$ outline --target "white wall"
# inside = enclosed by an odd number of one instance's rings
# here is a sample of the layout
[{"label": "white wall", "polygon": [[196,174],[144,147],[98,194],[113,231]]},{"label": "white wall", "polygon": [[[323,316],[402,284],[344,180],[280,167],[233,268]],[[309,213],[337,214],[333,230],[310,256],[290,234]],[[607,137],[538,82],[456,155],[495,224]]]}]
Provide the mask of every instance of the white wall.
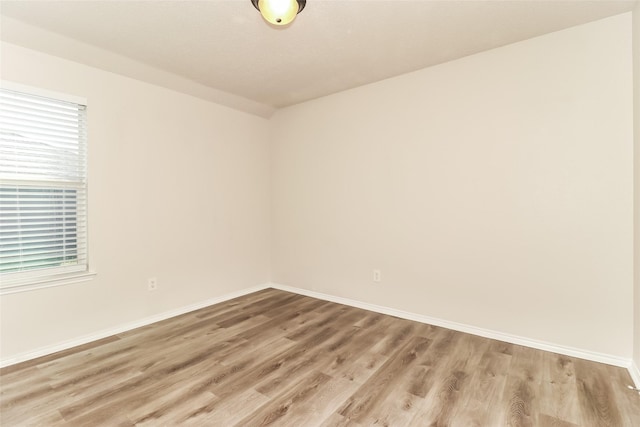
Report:
[{"label": "white wall", "polygon": [[[633,323],[633,174],[631,13],[554,33],[277,111],[272,124],[272,278],[275,282],[553,343],[629,359],[632,355]],[[382,270],[382,283],[372,284],[372,269]]]},{"label": "white wall", "polygon": [[[9,359],[31,351],[242,289],[269,282],[269,170],[268,121],[186,95],[9,44],[3,43],[1,77],[11,81],[88,98],[89,160],[89,222],[91,266],[98,274],[92,282],[1,296],[1,359]],[[153,276],[158,278],[159,289],[153,293],[146,291],[146,279]]]},{"label": "white wall", "polygon": [[[631,40],[631,14],[626,14],[515,44],[282,110],[270,122],[172,91],[3,42],[1,78],[89,99],[90,255],[97,277],[91,282],[0,297],[0,359],[5,360],[45,347],[269,281],[270,255],[273,281],[521,336],[625,358],[631,357],[633,337],[633,166]],[[146,277],[157,276],[160,287],[154,294],[146,291]],[[636,361],[640,362],[640,316],[636,316]],[[371,283],[372,268],[382,269],[382,283]],[[270,149],[264,134],[270,130],[272,142]],[[640,284],[636,275],[636,295],[640,295]],[[638,30],[637,8],[633,29]]]}]

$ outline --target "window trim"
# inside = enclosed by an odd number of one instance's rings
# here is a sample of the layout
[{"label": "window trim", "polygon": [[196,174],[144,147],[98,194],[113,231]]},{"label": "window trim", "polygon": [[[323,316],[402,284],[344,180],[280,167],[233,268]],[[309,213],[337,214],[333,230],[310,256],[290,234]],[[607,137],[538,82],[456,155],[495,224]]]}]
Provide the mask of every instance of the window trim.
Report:
[{"label": "window trim", "polygon": [[[86,195],[86,208],[87,212],[85,220],[87,224],[86,237],[86,264],[81,266],[58,267],[23,271],[5,274],[0,281],[0,295],[9,294],[77,283],[93,280],[97,273],[90,268],[90,255],[88,222],[89,200],[88,169],[88,165],[86,165],[87,174],[85,187]],[[81,105],[88,106],[87,99],[73,95],[44,89],[0,79],[0,88],[37,96],[51,98]],[[86,160],[88,164],[88,142],[85,148],[87,154]]]},{"label": "window trim", "polygon": [[[82,269],[75,272],[42,275],[27,275],[30,277],[18,277],[11,279],[3,279],[3,284],[0,288],[0,295],[9,294],[65,285],[92,280],[97,274],[95,271]],[[20,273],[32,273],[28,271]],[[44,270],[40,270],[42,273]]]}]

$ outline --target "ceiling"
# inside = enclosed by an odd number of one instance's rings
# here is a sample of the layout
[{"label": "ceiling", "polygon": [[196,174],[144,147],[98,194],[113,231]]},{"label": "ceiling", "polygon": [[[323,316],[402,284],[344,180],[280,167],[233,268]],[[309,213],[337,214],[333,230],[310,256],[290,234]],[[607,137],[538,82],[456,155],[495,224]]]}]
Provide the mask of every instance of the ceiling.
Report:
[{"label": "ceiling", "polygon": [[277,109],[547,33],[632,10],[636,1],[550,1],[546,0],[522,1],[429,1],[308,0],[306,8],[288,28],[274,28],[264,22],[249,0],[113,1],[1,1],[0,6],[3,40],[163,85],[174,89],[181,90],[252,113],[267,116]]}]

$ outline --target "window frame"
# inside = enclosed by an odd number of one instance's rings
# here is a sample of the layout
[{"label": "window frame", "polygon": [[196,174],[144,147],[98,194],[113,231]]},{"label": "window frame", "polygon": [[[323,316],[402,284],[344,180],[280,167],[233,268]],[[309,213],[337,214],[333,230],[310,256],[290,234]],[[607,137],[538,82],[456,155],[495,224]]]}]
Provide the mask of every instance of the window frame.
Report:
[{"label": "window frame", "polygon": [[[81,265],[53,267],[7,273],[0,275],[0,295],[83,282],[93,279],[96,275],[95,271],[91,270],[88,221],[89,215],[89,194],[88,171],[88,130],[85,129],[87,134],[85,142],[85,182],[84,186],[85,198],[85,213],[84,221],[86,225],[85,237],[86,251],[86,262]],[[82,105],[88,108],[88,103],[85,98],[25,85],[5,80],[0,80],[0,88],[35,96],[49,98],[61,101]],[[27,180],[23,181],[31,185],[38,180]],[[84,124],[88,129],[88,123]]]}]

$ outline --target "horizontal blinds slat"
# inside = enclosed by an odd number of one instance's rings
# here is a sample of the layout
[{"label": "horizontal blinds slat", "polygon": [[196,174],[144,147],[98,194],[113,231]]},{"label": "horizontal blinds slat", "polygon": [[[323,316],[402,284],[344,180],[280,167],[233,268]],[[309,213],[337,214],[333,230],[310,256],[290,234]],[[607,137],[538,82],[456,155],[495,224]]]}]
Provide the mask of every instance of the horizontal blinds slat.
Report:
[{"label": "horizontal blinds slat", "polygon": [[62,236],[52,236],[48,239],[32,239],[16,238],[3,240],[2,244],[0,244],[0,251],[6,252],[19,250],[21,246],[26,249],[38,249],[53,246],[57,243],[63,244],[67,242],[72,243],[78,240],[80,236],[74,233],[69,233]]},{"label": "horizontal blinds slat", "polygon": [[2,144],[2,150],[5,155],[15,155],[26,154],[43,158],[51,157],[56,158],[80,157],[81,158],[85,156],[84,148],[75,144],[66,144],[58,142],[39,142],[29,138],[20,138],[15,136],[7,137],[0,135],[0,141]]},{"label": "horizontal blinds slat", "polygon": [[12,273],[22,271],[28,271],[44,269],[49,269],[52,275],[58,273],[57,269],[51,267],[61,267],[73,265],[82,265],[86,263],[86,259],[76,260],[69,260],[62,262],[56,259],[33,262],[28,262],[8,264],[4,265],[0,264],[0,273]]},{"label": "horizontal blinds slat", "polygon": [[31,248],[20,250],[6,250],[0,249],[0,263],[4,262],[17,262],[30,256],[29,260],[42,259],[46,259],[51,257],[51,254],[56,254],[60,253],[67,254],[72,254],[77,258],[78,253],[83,251],[86,247],[80,246],[75,247],[75,242],[61,242],[57,245],[51,245],[47,247]]},{"label": "horizontal blinds slat", "polygon": [[31,206],[27,204],[22,204],[18,207],[14,204],[4,203],[0,204],[2,208],[2,212],[0,212],[0,218],[8,220],[8,219],[17,215],[25,215],[25,219],[31,219],[37,216],[41,216],[45,214],[50,215],[56,214],[63,215],[70,215],[78,212],[77,201],[76,204],[69,204],[59,203],[55,205],[50,204],[46,206]]},{"label": "horizontal blinds slat", "polygon": [[76,148],[70,149],[64,149],[32,145],[31,142],[18,142],[22,146],[18,149],[9,145],[0,138],[1,147],[0,152],[2,163],[8,166],[19,161],[26,164],[31,164],[36,162],[42,164],[56,164],[58,168],[66,168],[71,165],[83,164],[86,153],[80,151]]},{"label": "horizontal blinds slat", "polygon": [[36,157],[29,159],[25,156],[16,156],[12,159],[11,156],[4,156],[0,163],[1,170],[9,174],[15,174],[17,170],[34,170],[33,175],[45,175],[51,173],[63,176],[68,176],[72,178],[78,177],[78,173],[85,171],[82,163],[63,160],[59,162],[53,162],[52,159],[43,159]]},{"label": "horizontal blinds slat", "polygon": [[79,170],[84,170],[82,159],[81,160],[76,152],[75,156],[66,155],[58,159],[47,153],[10,152],[0,150],[1,159],[0,160],[0,165],[8,171],[18,167],[29,168],[44,168],[48,170],[67,171],[72,174]]},{"label": "horizontal blinds slat", "polygon": [[70,229],[63,233],[51,228],[43,231],[47,231],[50,233],[42,233],[38,234],[34,233],[30,233],[30,231],[25,232],[20,230],[15,230],[12,232],[7,232],[2,235],[3,244],[13,244],[17,241],[21,241],[25,244],[29,244],[44,241],[54,240],[63,234],[65,237],[76,235],[81,238],[85,236],[86,232],[86,227],[77,227],[75,230],[70,228]]},{"label": "horizontal blinds slat", "polygon": [[64,193],[60,193],[47,195],[43,194],[39,195],[32,195],[4,193],[0,191],[0,203],[12,203],[18,201],[25,206],[33,206],[39,204],[49,205],[52,203],[71,202],[75,203],[80,198],[85,196],[82,194],[77,194],[78,191],[74,189],[66,189]]},{"label": "horizontal blinds slat", "polygon": [[86,204],[83,200],[79,200],[75,203],[69,203],[65,204],[61,203],[55,206],[32,206],[34,207],[17,206],[14,204],[4,203],[0,203],[0,216],[3,221],[3,225],[5,225],[4,220],[14,216],[24,214],[26,219],[32,220],[34,216],[41,216],[51,214],[52,219],[54,218],[54,214],[60,214],[55,217],[55,221],[59,221],[61,215],[67,215],[75,213],[80,214],[86,213]]},{"label": "horizontal blinds slat", "polygon": [[[35,149],[70,150],[77,150],[83,148],[78,146],[77,142],[72,139],[58,138],[47,138],[46,135],[39,135],[34,133],[24,132],[20,132],[16,130],[12,132],[8,132],[3,129],[0,132],[0,140],[10,144],[19,144],[23,146],[23,148]],[[77,138],[86,137],[83,132],[78,132]]]},{"label": "horizontal blinds slat", "polygon": [[43,168],[48,171],[52,170],[62,174],[74,176],[79,171],[84,171],[82,160],[77,158],[65,157],[57,160],[51,156],[33,155],[26,153],[9,153],[3,152],[0,161],[0,167],[9,172],[19,168],[32,169]]},{"label": "horizontal blinds slat", "polygon": [[0,200],[0,209],[15,210],[19,207],[22,209],[30,210],[38,208],[50,208],[57,209],[68,208],[70,204],[75,204],[81,207],[86,200],[86,194],[82,194],[78,195],[70,195],[58,197],[57,198],[33,197],[5,198],[4,200]]},{"label": "horizontal blinds slat", "polygon": [[44,132],[37,129],[30,129],[24,126],[19,126],[15,124],[3,122],[0,119],[0,124],[2,127],[1,137],[9,139],[24,138],[33,141],[34,143],[45,144],[50,143],[55,146],[63,147],[65,146],[72,147],[76,145],[77,137],[61,135],[51,132]]},{"label": "horizontal blinds slat", "polygon": [[33,242],[34,243],[38,243],[44,241],[52,240],[56,236],[60,236],[61,233],[52,229],[53,228],[49,228],[39,231],[13,231],[11,235],[9,232],[4,233],[2,240],[2,244],[12,244],[16,241],[22,241],[29,244]]},{"label": "horizontal blinds slat", "polygon": [[66,185],[73,186],[77,182],[83,183],[84,178],[63,176],[47,175],[36,174],[28,173],[32,171],[24,171],[18,174],[19,170],[14,173],[5,173],[0,176],[0,182],[12,181],[19,177],[24,179],[33,178],[34,181],[46,181],[50,182],[52,187],[55,185],[60,186]]},{"label": "horizontal blinds slat", "polygon": [[12,250],[17,250],[16,244],[22,245],[26,249],[30,249],[51,246],[55,246],[57,241],[59,243],[61,242],[65,244],[76,244],[82,247],[87,247],[83,242],[86,235],[84,231],[75,233],[70,231],[62,236],[51,236],[46,239],[24,239],[22,236],[9,238],[0,245],[1,250],[7,251]]},{"label": "horizontal blinds slat", "polygon": [[8,256],[0,255],[0,265],[7,264],[14,264],[27,262],[32,263],[40,261],[41,262],[49,261],[53,258],[65,258],[69,260],[81,260],[86,258],[83,254],[86,248],[71,248],[67,247],[65,248],[53,248],[48,251],[42,251],[38,253],[29,254],[29,253],[18,254],[14,256],[6,255]]},{"label": "horizontal blinds slat", "polygon": [[20,206],[34,206],[40,204],[49,206],[53,203],[76,203],[79,197],[72,193],[64,194],[54,197],[49,197],[41,196],[37,197],[27,196],[18,196],[7,194],[7,195],[0,193],[0,203],[2,203],[8,207],[13,204],[20,203]]},{"label": "horizontal blinds slat", "polygon": [[[9,142],[13,141],[18,142],[32,141],[36,144],[39,144],[43,146],[51,146],[55,148],[73,147],[77,147],[77,142],[72,139],[65,141],[63,136],[59,141],[53,138],[47,138],[47,134],[45,133],[41,136],[34,132],[30,132],[18,131],[14,129],[10,132],[6,131],[4,125],[1,132],[0,130],[0,139]],[[80,138],[86,137],[86,126],[83,122],[82,127],[76,132],[75,137]]]},{"label": "horizontal blinds slat", "polygon": [[36,179],[30,180],[23,177],[20,179],[8,179],[4,178],[0,179],[0,193],[3,192],[7,193],[18,186],[23,193],[24,194],[42,194],[54,191],[67,191],[71,190],[84,191],[84,182],[80,181],[62,181],[40,180]]},{"label": "horizontal blinds slat", "polygon": [[0,123],[2,124],[3,134],[7,135],[11,135],[17,131],[24,132],[29,135],[42,135],[46,137],[59,137],[65,139],[70,139],[69,143],[73,143],[75,138],[84,131],[84,124],[77,115],[67,117],[62,123],[56,123],[53,117],[49,117],[35,118],[19,112],[10,110],[3,107],[0,111]]},{"label": "horizontal blinds slat", "polygon": [[45,213],[60,213],[60,214],[80,211],[85,208],[77,205],[82,202],[81,198],[74,198],[74,200],[58,200],[48,203],[34,204],[30,201],[10,201],[0,202],[0,214],[3,218],[17,214],[34,215],[39,215]]},{"label": "horizontal blinds slat", "polygon": [[[74,139],[85,135],[86,129],[86,124],[81,120],[69,125],[54,127],[44,123],[40,126],[33,126],[25,121],[19,121],[12,120],[7,122],[6,118],[3,122],[3,132],[0,133],[0,137],[8,141],[14,140],[37,139],[44,139],[33,135],[43,135],[45,138],[49,136],[56,137],[63,139],[69,139],[69,141],[60,143],[62,145],[78,145]],[[15,132],[24,129],[23,133]],[[11,132],[8,131],[11,125]]]},{"label": "horizontal blinds slat", "polygon": [[86,230],[86,129],[85,107],[77,104],[0,89],[0,273],[12,273],[30,270],[57,271],[54,267],[63,268],[73,265],[86,264],[87,255]]},{"label": "horizontal blinds slat", "polygon": [[74,210],[58,211],[54,210],[44,211],[40,211],[32,213],[22,211],[6,212],[3,210],[0,214],[4,227],[10,225],[12,221],[20,221],[22,224],[27,225],[41,219],[51,218],[51,221],[58,224],[71,221],[76,222],[78,216],[85,213],[86,209],[80,209],[78,210]]},{"label": "horizontal blinds slat", "polygon": [[67,196],[48,200],[44,198],[24,198],[0,200],[0,209],[14,212],[23,209],[27,212],[37,209],[68,209],[72,204],[81,209],[86,201],[86,195],[79,195],[77,196]]},{"label": "horizontal blinds slat", "polygon": [[[32,169],[36,171],[42,169],[47,173],[54,172],[63,176],[68,176],[75,177],[80,172],[84,171],[82,163],[76,159],[73,161],[66,159],[61,159],[57,162],[50,157],[30,156],[15,153],[17,154],[4,155],[0,162],[0,167],[3,171],[12,172],[21,169],[30,170]],[[44,172],[40,174],[46,174]]]},{"label": "horizontal blinds slat", "polygon": [[[32,188],[25,185],[17,184],[3,179],[0,183],[0,198],[6,199],[18,197],[23,200],[27,201],[32,200],[49,200],[54,197],[57,199],[82,197],[85,192],[81,182],[69,183],[77,185],[78,187],[71,186],[66,183],[54,182],[49,181],[36,184]],[[51,185],[48,187],[45,185]],[[15,187],[21,187],[18,189]]]},{"label": "horizontal blinds slat", "polygon": [[15,92],[3,89],[0,99],[0,105],[6,105],[11,108],[20,107],[25,108],[28,112],[41,113],[46,113],[53,112],[60,115],[75,115],[79,111],[86,107],[64,101],[59,101],[37,97],[28,97],[16,96],[17,92]]},{"label": "horizontal blinds slat", "polygon": [[44,123],[33,122],[29,122],[25,120],[21,120],[6,116],[2,118],[0,115],[0,125],[2,125],[4,135],[5,134],[11,134],[12,132],[24,132],[29,135],[36,135],[47,138],[59,138],[66,141],[70,144],[77,143],[77,138],[81,129],[78,122],[75,126],[70,126],[66,128],[57,127],[53,126],[49,126]]},{"label": "horizontal blinds slat", "polygon": [[8,211],[24,210],[26,211],[36,209],[44,210],[57,209],[68,209],[72,207],[75,209],[78,203],[82,201],[82,197],[68,197],[46,203],[48,202],[43,199],[32,199],[8,200],[4,201],[0,200],[0,207],[3,211],[7,210]]},{"label": "horizontal blinds slat", "polygon": [[[30,237],[35,236],[46,235],[52,228],[51,226],[47,227],[34,228],[28,227],[17,226],[13,227],[7,227],[7,229],[0,232],[0,236],[4,239],[12,239],[20,236],[25,239],[29,239]],[[78,234],[86,232],[86,226],[83,224],[77,224],[76,226]]]},{"label": "horizontal blinds slat", "polygon": [[0,185],[4,185],[8,187],[12,187],[18,185],[26,189],[40,190],[57,189],[75,189],[79,190],[85,187],[85,177],[81,180],[49,179],[38,176],[24,175],[9,176],[4,176],[0,177]]},{"label": "horizontal blinds slat", "polygon": [[38,123],[48,123],[57,126],[68,126],[77,127],[79,122],[84,120],[84,108],[69,109],[57,108],[54,106],[47,108],[43,108],[36,104],[25,102],[16,102],[0,94],[0,115],[6,120],[21,120],[30,121]]},{"label": "horizontal blinds slat", "polygon": [[[71,252],[76,253],[84,247],[84,245],[77,245],[75,241],[67,242],[62,241],[57,244],[53,243],[47,246],[12,249],[8,248],[0,248],[0,259],[7,259],[13,257],[23,257],[27,256],[34,257],[47,254],[63,252]],[[47,258],[43,256],[40,258]]]},{"label": "horizontal blinds slat", "polygon": [[[40,187],[29,184],[28,186],[34,188],[40,188],[44,189],[49,188],[53,189],[58,188],[78,189],[85,186],[85,178],[72,180],[64,177],[55,179],[49,177],[37,176],[26,174],[22,174],[20,181],[24,181],[33,176],[33,182],[41,182]],[[9,175],[6,177],[4,176],[0,178],[0,185],[10,183],[18,181],[12,177],[17,175]]]},{"label": "horizontal blinds slat", "polygon": [[53,129],[68,132],[74,132],[76,133],[82,130],[82,127],[78,125],[77,117],[70,117],[67,119],[54,118],[45,116],[34,115],[33,113],[23,112],[17,109],[9,109],[5,107],[0,107],[0,116],[4,117],[5,120],[16,122],[31,126],[49,129]]},{"label": "horizontal blinds slat", "polygon": [[75,104],[71,107],[61,103],[57,104],[50,104],[46,105],[28,100],[21,100],[10,96],[5,89],[0,96],[0,112],[4,111],[3,116],[12,117],[8,113],[16,117],[39,121],[47,120],[57,124],[65,124],[77,122],[78,116],[84,117],[83,113],[87,107]]},{"label": "horizontal blinds slat", "polygon": [[[53,254],[68,254],[72,253],[75,255],[85,247],[83,246],[77,248],[64,244],[52,245],[47,247],[8,251],[4,251],[0,250],[0,264],[4,260],[14,262],[21,260],[26,260],[47,259]],[[75,246],[75,243],[71,244]]]},{"label": "horizontal blinds slat", "polygon": [[[14,201],[17,199],[25,203],[50,203],[54,201],[58,202],[70,200],[75,201],[76,198],[84,197],[84,191],[80,189],[68,187],[58,188],[50,188],[48,193],[44,191],[40,193],[30,192],[22,192],[10,191],[12,186],[8,186],[4,182],[0,182],[0,202],[5,201],[5,202]],[[43,188],[40,190],[47,190]]]},{"label": "horizontal blinds slat", "polygon": [[72,260],[82,259],[82,256],[78,256],[86,249],[82,247],[70,248],[73,243],[69,244],[65,243],[64,245],[52,246],[47,249],[37,249],[24,251],[4,252],[0,252],[0,265],[4,264],[26,262],[47,261],[53,258],[58,258],[62,257],[68,260],[74,259]]},{"label": "horizontal blinds slat", "polygon": [[30,128],[29,123],[39,124],[33,128],[49,128],[65,130],[75,129],[77,133],[84,131],[84,122],[79,115],[82,112],[77,112],[71,115],[63,114],[59,114],[55,112],[38,112],[32,111],[19,107],[13,108],[12,106],[4,104],[0,100],[0,116],[5,123],[18,123]]},{"label": "horizontal blinds slat", "polygon": [[4,115],[7,116],[12,115],[16,117],[28,117],[33,120],[46,122],[49,121],[54,121],[62,125],[76,126],[78,122],[77,112],[74,114],[59,114],[54,111],[43,111],[31,110],[22,106],[4,103],[0,101],[0,115]]},{"label": "horizontal blinds slat", "polygon": [[9,180],[4,179],[0,181],[0,194],[5,195],[13,194],[18,190],[22,196],[38,195],[63,194],[73,191],[83,191],[84,185],[79,188],[71,187],[65,183],[55,182],[43,180],[42,181],[34,180],[27,180],[23,179]]},{"label": "horizontal blinds slat", "polygon": [[[36,222],[36,220],[41,222],[41,220],[50,218],[50,216],[42,215],[38,215],[30,216],[21,220],[19,216],[12,216],[2,217],[2,223],[6,222],[6,226],[21,224],[23,226],[29,226],[32,222]],[[57,224],[62,225],[58,219],[58,222],[53,224],[59,225]]]},{"label": "horizontal blinds slat", "polygon": [[[86,265],[86,259],[65,259],[58,257],[47,259],[48,260],[36,260],[28,262],[0,264],[0,273],[4,274],[25,271],[32,271],[47,268],[58,267],[61,269],[70,266],[75,266]],[[59,272],[52,269],[52,274],[56,274]]]},{"label": "horizontal blinds slat", "polygon": [[83,202],[82,200],[76,200],[75,203],[62,203],[62,201],[55,201],[50,203],[45,206],[33,206],[28,203],[14,203],[4,202],[0,203],[0,215],[3,219],[7,216],[23,215],[22,214],[29,216],[46,214],[50,213],[53,214],[57,213],[61,214],[65,214],[83,210],[84,206],[77,206]]},{"label": "horizontal blinds slat", "polygon": [[0,138],[2,145],[2,150],[3,156],[14,156],[18,158],[21,156],[27,156],[36,157],[42,159],[50,158],[63,160],[67,159],[82,158],[87,155],[77,146],[63,147],[44,144],[34,144],[30,141],[15,139],[8,139]]},{"label": "horizontal blinds slat", "polygon": [[55,153],[57,158],[63,160],[68,159],[73,161],[78,158],[79,155],[83,155],[86,153],[81,152],[77,149],[66,152],[59,150],[53,151],[47,147],[33,147],[27,146],[21,141],[17,141],[5,139],[2,142],[2,148],[0,152],[4,155],[25,155],[42,158],[46,158],[50,157]]},{"label": "horizontal blinds slat", "polygon": [[62,248],[67,245],[72,245],[80,247],[85,247],[84,243],[78,243],[79,236],[73,234],[55,239],[35,242],[23,242],[19,240],[14,240],[15,243],[4,242],[0,247],[0,252],[7,253],[31,252],[50,249],[51,248],[60,246]]}]

